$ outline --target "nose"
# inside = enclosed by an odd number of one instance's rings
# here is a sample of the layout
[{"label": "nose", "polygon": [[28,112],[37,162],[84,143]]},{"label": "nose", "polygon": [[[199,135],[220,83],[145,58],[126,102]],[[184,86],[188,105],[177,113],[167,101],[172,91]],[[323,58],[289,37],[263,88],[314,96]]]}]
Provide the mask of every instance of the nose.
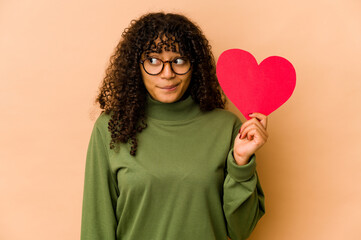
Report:
[{"label": "nose", "polygon": [[172,69],[171,67],[171,63],[169,62],[165,62],[164,65],[164,67],[161,73],[161,77],[166,79],[170,79],[174,77],[175,75],[175,74]]}]

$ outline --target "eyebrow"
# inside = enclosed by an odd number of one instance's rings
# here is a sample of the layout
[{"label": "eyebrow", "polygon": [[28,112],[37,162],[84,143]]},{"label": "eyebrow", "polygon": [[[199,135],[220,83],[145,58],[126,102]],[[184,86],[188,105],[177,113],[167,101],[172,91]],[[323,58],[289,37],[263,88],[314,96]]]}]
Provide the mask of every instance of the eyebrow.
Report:
[{"label": "eyebrow", "polygon": [[[149,50],[151,51],[146,51],[146,53],[150,54],[154,53],[155,54],[160,54],[166,50],[163,50],[160,52]],[[167,51],[169,52],[179,54],[181,54],[181,52],[177,51]]]},{"label": "eyebrow", "polygon": [[[155,52],[151,52],[147,54],[146,53],[145,57],[153,57],[160,58],[160,54]],[[170,59],[181,58],[185,57],[181,55],[181,54],[177,52],[177,55],[175,56],[171,56]]]}]

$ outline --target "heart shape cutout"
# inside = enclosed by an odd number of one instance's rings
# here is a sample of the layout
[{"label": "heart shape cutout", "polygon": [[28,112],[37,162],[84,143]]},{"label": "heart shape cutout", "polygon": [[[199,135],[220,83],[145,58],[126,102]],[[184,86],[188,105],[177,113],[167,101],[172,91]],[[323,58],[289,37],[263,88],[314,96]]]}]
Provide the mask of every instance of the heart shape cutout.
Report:
[{"label": "heart shape cutout", "polygon": [[278,108],[288,100],[292,94],[294,90],[296,82],[296,74],[293,66],[287,59],[277,56],[272,56],[265,59],[258,65],[256,60],[253,55],[246,51],[239,49],[230,49],[223,52],[220,56],[217,62],[217,66],[216,70],[219,83],[225,94],[230,100],[240,111],[244,115],[246,119],[250,119],[249,114],[254,112],[258,112],[263,114],[268,115]]}]

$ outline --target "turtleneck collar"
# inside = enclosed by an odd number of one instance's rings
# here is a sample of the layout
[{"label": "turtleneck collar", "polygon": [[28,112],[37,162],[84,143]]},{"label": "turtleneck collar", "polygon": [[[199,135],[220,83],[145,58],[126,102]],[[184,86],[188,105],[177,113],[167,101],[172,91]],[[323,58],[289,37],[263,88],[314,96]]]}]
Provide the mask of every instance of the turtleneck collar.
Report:
[{"label": "turtleneck collar", "polygon": [[171,121],[188,120],[195,118],[201,111],[198,104],[195,103],[190,95],[186,96],[182,99],[176,102],[170,103],[164,103],[156,100],[151,97],[149,93],[147,93],[147,113],[148,117],[159,120],[167,121]]}]

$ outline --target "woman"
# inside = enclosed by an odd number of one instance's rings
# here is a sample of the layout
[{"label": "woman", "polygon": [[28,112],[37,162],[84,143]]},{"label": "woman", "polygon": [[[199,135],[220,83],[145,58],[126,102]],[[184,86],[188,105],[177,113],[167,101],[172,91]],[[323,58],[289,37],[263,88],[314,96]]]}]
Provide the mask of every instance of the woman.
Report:
[{"label": "woman", "polygon": [[264,196],[257,177],[254,152],[266,142],[268,135],[266,131],[267,117],[258,113],[251,115],[252,119],[242,125],[238,117],[224,109],[224,101],[215,73],[215,64],[208,42],[198,27],[184,16],[175,14],[153,13],[142,16],[125,30],[113,56],[97,100],[103,110],[95,124],[88,147],[85,177],[81,235],[82,239],[162,240],[189,239],[206,240],[213,239],[226,240],[228,235],[231,239],[247,239],[264,212]]}]

